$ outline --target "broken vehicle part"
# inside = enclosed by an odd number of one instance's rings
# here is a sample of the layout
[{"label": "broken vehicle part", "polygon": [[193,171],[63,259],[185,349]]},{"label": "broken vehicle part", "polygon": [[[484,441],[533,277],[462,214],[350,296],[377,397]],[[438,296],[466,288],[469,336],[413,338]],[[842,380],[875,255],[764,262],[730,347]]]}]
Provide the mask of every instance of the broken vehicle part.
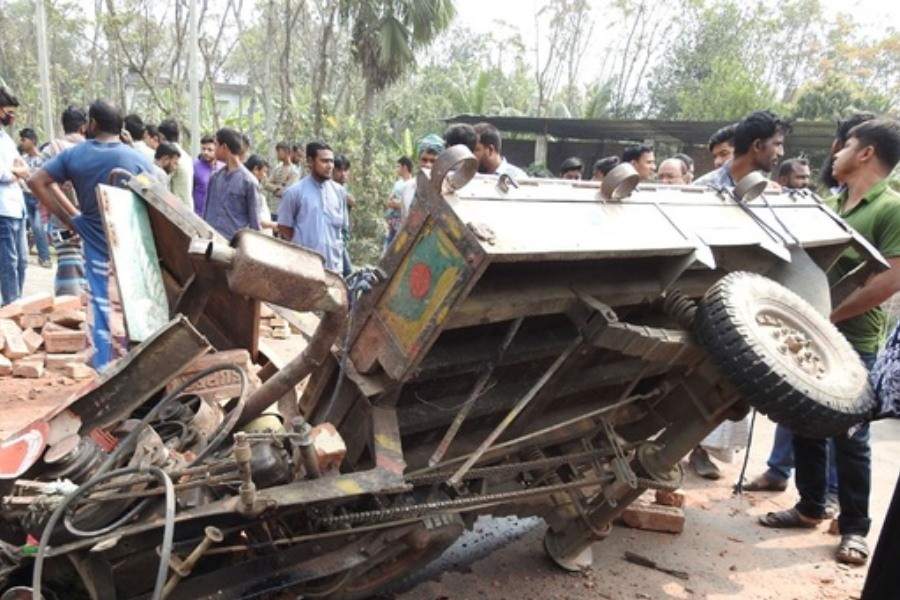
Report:
[{"label": "broken vehicle part", "polygon": [[[852,361],[832,370],[845,354],[834,331],[819,322],[830,295],[824,272],[852,244],[879,270],[885,263],[812,194],[764,192],[739,199],[729,190],[638,184],[625,170],[618,185],[521,178],[513,182],[474,174],[474,157],[458,146],[441,156],[430,175],[419,174],[416,201],[378,269],[349,287],[311,252],[245,230],[227,241],[147,178],[133,177],[128,186],[145,203],[169,308],[169,324],[139,345],[95,388],[54,416],[48,427],[10,444],[15,454],[37,458],[8,472],[3,491],[4,548],[20,548],[31,532],[42,535],[39,557],[0,553],[0,580],[8,592],[28,584],[48,597],[138,600],[164,594],[174,600],[257,598],[273,593],[346,600],[368,597],[440,555],[479,514],[537,516],[546,520],[545,551],[564,569],[590,566],[592,544],[608,536],[613,521],[647,489],[674,489],[682,481],[681,461],[710,431],[752,404],[799,429],[802,413],[821,416],[814,432],[825,436],[864,419],[864,401],[829,409],[827,391],[850,399],[865,386],[861,366]],[[257,337],[261,300],[299,311],[316,329],[291,360],[273,359]],[[261,385],[222,385],[228,398],[202,393],[181,375],[201,354],[245,350],[223,362]],[[788,400],[768,406],[759,387],[748,384],[758,370]],[[718,342],[747,332],[737,356]],[[67,484],[47,481],[55,469],[73,477]],[[819,395],[803,393],[810,379],[828,389]],[[52,508],[67,498],[72,507],[60,518]],[[309,375],[299,399],[296,384]]]}]

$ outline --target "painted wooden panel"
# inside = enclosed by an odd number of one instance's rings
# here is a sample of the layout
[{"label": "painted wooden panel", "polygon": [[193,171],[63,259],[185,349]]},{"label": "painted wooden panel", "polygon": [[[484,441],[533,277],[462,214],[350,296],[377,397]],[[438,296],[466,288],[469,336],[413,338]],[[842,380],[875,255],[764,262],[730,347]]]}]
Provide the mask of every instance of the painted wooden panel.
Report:
[{"label": "painted wooden panel", "polygon": [[111,259],[115,272],[129,340],[143,342],[169,322],[169,308],[146,203],[130,190],[100,185],[100,208],[109,245]]}]

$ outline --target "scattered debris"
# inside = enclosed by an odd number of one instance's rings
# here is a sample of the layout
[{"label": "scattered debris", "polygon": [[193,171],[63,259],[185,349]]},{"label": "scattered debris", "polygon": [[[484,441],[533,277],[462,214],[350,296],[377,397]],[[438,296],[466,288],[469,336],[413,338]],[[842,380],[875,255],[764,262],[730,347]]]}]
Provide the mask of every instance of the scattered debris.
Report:
[{"label": "scattered debris", "polygon": [[666,568],[659,565],[653,560],[633,552],[625,551],[624,556],[627,561],[632,563],[665,573],[684,580],[689,580],[690,576],[687,572],[679,570]]}]

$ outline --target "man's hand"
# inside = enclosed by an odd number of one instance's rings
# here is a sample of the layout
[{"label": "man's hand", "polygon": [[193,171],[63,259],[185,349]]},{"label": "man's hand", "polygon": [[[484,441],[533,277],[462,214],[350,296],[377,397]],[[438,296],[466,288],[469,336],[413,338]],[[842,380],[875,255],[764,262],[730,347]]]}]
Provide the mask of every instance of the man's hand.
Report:
[{"label": "man's hand", "polygon": [[293,228],[278,224],[277,229],[280,239],[291,241],[293,237]]},{"label": "man's hand", "polygon": [[13,159],[13,165],[9,169],[15,178],[20,179],[28,179],[28,175],[31,174],[31,170],[21,157],[18,156]]},{"label": "man's hand", "polygon": [[879,306],[889,299],[892,295],[900,290],[900,257],[891,257],[886,259],[892,267],[869,278],[864,285],[858,288],[853,292],[838,306],[831,312],[830,319],[834,324],[856,316]]},{"label": "man's hand", "polygon": [[67,228],[74,231],[72,223],[72,218],[80,214],[79,210],[71,203],[48,172],[43,168],[39,168],[28,180],[28,186],[39,203],[47,208],[50,212],[64,223]]}]

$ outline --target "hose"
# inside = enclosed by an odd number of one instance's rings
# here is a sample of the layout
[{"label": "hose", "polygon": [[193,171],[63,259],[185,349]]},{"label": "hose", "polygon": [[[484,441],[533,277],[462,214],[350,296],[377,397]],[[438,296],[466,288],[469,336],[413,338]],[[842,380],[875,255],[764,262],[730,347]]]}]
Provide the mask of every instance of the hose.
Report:
[{"label": "hose", "polygon": [[[87,490],[98,484],[125,474],[144,472],[136,467],[111,470],[124,452],[132,447],[139,433],[161,413],[163,409],[179,396],[190,386],[212,373],[225,370],[235,371],[240,379],[241,389],[237,404],[214,433],[207,445],[188,466],[194,466],[214,451],[231,432],[243,412],[247,393],[247,378],[243,370],[231,363],[211,366],[189,377],[158,402],[115,448],[100,466],[94,478],[83,485],[72,495],[67,497],[53,514],[45,527],[41,542],[45,546],[61,515],[60,508],[66,509],[63,521],[67,530],[74,535],[81,537],[103,536],[131,520],[145,508],[154,498],[146,498],[117,520],[98,530],[82,530],[77,527],[67,509],[74,500],[84,495]],[[163,556],[157,582],[153,598],[160,598],[165,584],[174,530],[174,488],[168,475],[157,467],[151,466],[146,469],[160,479],[156,472],[165,477],[166,495],[166,527],[164,531]],[[40,578],[43,560],[39,547],[39,560],[35,565],[35,589],[39,591]],[[41,598],[38,592],[35,598]]]},{"label": "hose", "polygon": [[757,412],[755,408],[752,411],[751,420],[748,435],[747,445],[744,458],[738,480],[734,487],[734,491],[738,496],[743,495],[745,476],[748,465],[754,429]]},{"label": "hose", "polygon": [[210,441],[204,449],[191,464],[191,467],[207,456],[227,437],[243,410],[246,401],[247,387],[246,374],[238,366],[231,364],[219,364],[207,368],[192,375],[159,401],[154,407],[129,433],[115,448],[99,468],[97,473],[101,474],[114,467],[123,452],[134,444],[139,433],[160,414],[165,407],[181,394],[187,388],[212,373],[224,370],[230,370],[239,374],[241,385],[241,390],[237,405],[229,416],[216,431]]},{"label": "hose", "polygon": [[[41,600],[41,583],[44,560],[52,533],[57,523],[72,503],[98,484],[114,478],[130,475],[148,473],[154,476],[165,488],[165,506],[163,538],[157,575],[151,600],[161,600],[168,573],[173,543],[175,519],[175,500],[174,487],[170,478],[161,468],[151,466],[146,468],[130,467],[118,469],[97,475],[64,499],[51,515],[42,533],[35,560],[32,579],[32,600]],[[84,536],[101,535],[96,532],[86,532]]]}]

